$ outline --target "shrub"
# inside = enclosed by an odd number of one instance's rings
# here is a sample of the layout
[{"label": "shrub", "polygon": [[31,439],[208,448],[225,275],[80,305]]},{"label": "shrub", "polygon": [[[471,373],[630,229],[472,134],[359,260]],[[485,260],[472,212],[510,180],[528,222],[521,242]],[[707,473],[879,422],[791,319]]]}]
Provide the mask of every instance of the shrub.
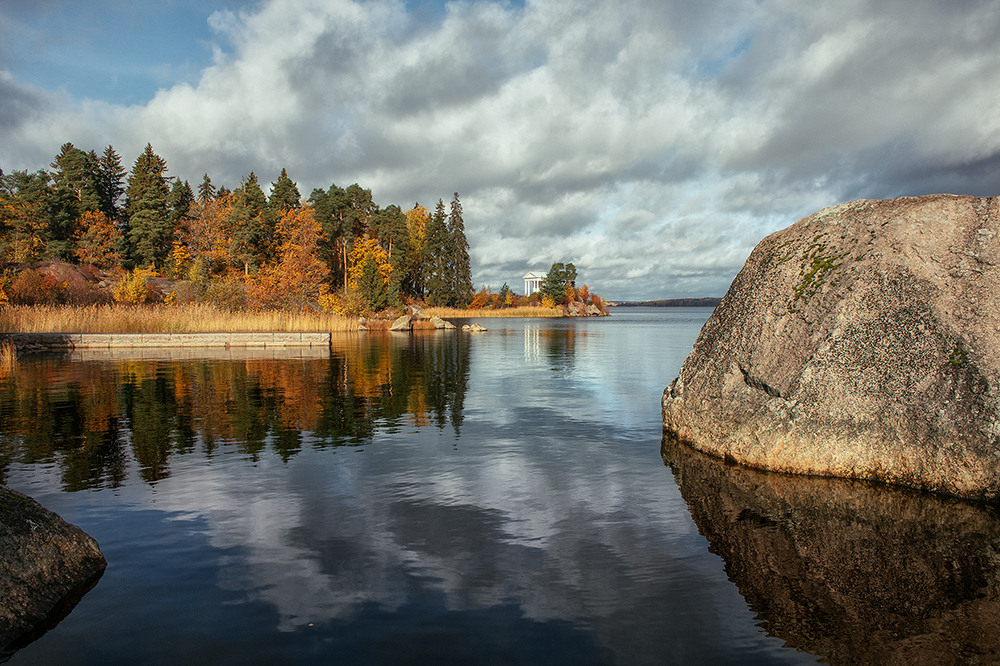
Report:
[{"label": "shrub", "polygon": [[245,309],[247,302],[245,287],[240,281],[230,278],[220,278],[207,281],[202,301],[214,304],[220,307],[231,311]]},{"label": "shrub", "polygon": [[500,307],[501,302],[499,296],[491,292],[488,287],[483,287],[480,291],[476,292],[472,300],[468,306],[468,309],[476,310],[483,309],[494,309]]},{"label": "shrub", "polygon": [[13,280],[10,289],[9,298],[12,303],[22,305],[53,304],[66,302],[66,285],[58,283],[55,278],[32,269],[27,269],[18,274]]},{"label": "shrub", "polygon": [[155,269],[146,269],[137,268],[123,276],[113,289],[113,297],[116,302],[131,304],[141,304],[153,300],[153,295],[147,284],[147,279],[156,275]]},{"label": "shrub", "polygon": [[349,292],[341,292],[336,294],[332,293],[321,295],[318,300],[321,307],[325,313],[347,317],[358,317],[363,315],[366,311],[367,305],[364,299],[358,294]]},{"label": "shrub", "polygon": [[94,284],[90,282],[84,282],[80,283],[65,283],[65,302],[74,305],[89,305],[109,303],[112,299],[109,294],[101,290]]}]

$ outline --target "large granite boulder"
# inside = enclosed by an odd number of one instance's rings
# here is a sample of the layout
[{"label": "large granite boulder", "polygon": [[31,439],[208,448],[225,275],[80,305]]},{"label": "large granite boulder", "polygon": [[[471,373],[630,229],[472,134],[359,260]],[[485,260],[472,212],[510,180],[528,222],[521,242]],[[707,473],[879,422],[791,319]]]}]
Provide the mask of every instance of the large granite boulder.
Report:
[{"label": "large granite boulder", "polygon": [[106,562],[95,540],[78,528],[66,522],[28,497],[0,486],[0,662],[5,652],[26,644],[53,626],[71,610],[83,595],[95,585],[105,570]]},{"label": "large granite boulder", "polygon": [[786,472],[877,480],[970,498],[995,499],[1000,495],[1000,402],[1000,207],[996,198],[937,195],[884,201],[862,200],[825,209],[761,241],[704,327],[679,374],[664,393],[662,407],[665,430],[695,448],[752,467]]}]

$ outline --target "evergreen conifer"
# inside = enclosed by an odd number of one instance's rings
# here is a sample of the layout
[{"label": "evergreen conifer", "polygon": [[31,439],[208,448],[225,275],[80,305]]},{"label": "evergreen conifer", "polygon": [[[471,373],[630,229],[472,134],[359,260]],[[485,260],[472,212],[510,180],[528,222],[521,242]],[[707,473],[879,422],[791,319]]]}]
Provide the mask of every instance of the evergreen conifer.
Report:
[{"label": "evergreen conifer", "polygon": [[424,257],[426,298],[428,303],[433,306],[448,306],[452,301],[452,273],[449,259],[451,255],[450,249],[451,243],[451,238],[447,228],[445,206],[440,198],[428,227]]},{"label": "evergreen conifer", "polygon": [[465,235],[464,228],[463,212],[457,191],[450,205],[450,214],[448,220],[449,245],[452,287],[451,292],[451,306],[461,308],[467,307],[473,296],[474,290],[471,275],[471,265],[469,253],[469,245]]},{"label": "evergreen conifer", "polygon": [[143,152],[136,160],[128,180],[125,209],[127,221],[127,235],[129,257],[133,265],[162,265],[170,249],[169,242],[172,230],[168,204],[169,192],[165,175],[167,169],[165,160],[154,153],[151,145],[147,144]]}]

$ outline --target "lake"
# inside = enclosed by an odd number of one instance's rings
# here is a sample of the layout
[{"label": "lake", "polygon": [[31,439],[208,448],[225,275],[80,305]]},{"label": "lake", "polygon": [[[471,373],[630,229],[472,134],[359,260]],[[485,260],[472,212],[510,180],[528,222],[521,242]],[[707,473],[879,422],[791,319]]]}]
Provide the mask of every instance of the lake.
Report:
[{"label": "lake", "polygon": [[860,483],[759,473],[706,457],[662,436],[659,401],[710,313],[708,308],[627,308],[601,319],[483,319],[487,333],[426,332],[335,336],[330,350],[82,352],[23,361],[16,375],[0,380],[0,478],[96,537],[109,563],[104,577],[57,627],[9,657],[8,664],[721,664],[886,663],[995,663],[1000,652],[1000,527],[994,508]]}]

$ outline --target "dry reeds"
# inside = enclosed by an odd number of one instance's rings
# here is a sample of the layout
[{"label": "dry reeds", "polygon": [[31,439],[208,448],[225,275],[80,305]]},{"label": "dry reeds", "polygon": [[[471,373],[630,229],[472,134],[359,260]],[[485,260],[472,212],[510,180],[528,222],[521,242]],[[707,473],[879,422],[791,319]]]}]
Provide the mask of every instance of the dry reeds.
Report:
[{"label": "dry reeds", "polygon": [[424,310],[425,314],[430,317],[437,316],[444,319],[455,318],[493,318],[560,317],[564,316],[563,310],[556,308],[534,307],[518,307],[499,309],[481,309],[471,310],[437,307],[431,307]]},{"label": "dry reeds", "polygon": [[5,376],[16,371],[18,364],[18,354],[15,345],[9,340],[0,341],[0,376]]},{"label": "dry reeds", "polygon": [[327,314],[309,313],[231,311],[209,304],[199,304],[134,306],[121,304],[81,306],[10,306],[0,310],[0,332],[43,333],[182,333],[207,332],[332,332],[357,330],[357,319]]}]

